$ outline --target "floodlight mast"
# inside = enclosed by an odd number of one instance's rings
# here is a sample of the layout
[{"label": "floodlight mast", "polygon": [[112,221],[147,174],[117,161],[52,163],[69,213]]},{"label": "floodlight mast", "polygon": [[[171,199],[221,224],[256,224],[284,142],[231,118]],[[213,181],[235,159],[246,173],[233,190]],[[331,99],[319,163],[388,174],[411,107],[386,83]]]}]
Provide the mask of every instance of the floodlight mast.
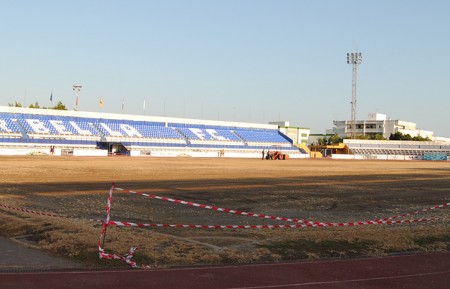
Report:
[{"label": "floodlight mast", "polygon": [[73,90],[75,91],[76,95],[76,106],[75,110],[78,111],[79,94],[82,87],[81,85],[73,85]]},{"label": "floodlight mast", "polygon": [[351,112],[351,139],[355,139],[356,137],[356,108],[357,100],[356,102],[357,74],[357,69],[358,65],[362,63],[362,53],[358,52],[354,52],[356,53],[347,53],[347,63],[352,65],[352,91]]}]

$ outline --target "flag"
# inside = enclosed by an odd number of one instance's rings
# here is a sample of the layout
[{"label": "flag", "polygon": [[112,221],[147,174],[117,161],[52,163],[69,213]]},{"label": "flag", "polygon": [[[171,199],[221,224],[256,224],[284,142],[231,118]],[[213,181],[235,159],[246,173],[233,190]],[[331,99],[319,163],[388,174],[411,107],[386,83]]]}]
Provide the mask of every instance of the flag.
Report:
[{"label": "flag", "polygon": [[52,102],[52,95],[53,91],[52,89],[50,97],[50,101]]},{"label": "flag", "polygon": [[144,112],[146,108],[146,101],[144,98],[143,107]]},{"label": "flag", "polygon": [[102,109],[103,101],[102,102],[102,97],[100,97],[100,103],[99,101],[100,109]]}]

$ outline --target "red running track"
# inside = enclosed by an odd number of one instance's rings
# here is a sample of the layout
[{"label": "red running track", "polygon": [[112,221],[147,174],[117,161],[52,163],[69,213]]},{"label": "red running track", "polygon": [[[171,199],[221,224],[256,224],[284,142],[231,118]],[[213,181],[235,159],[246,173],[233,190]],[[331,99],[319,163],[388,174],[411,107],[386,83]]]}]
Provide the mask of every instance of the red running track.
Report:
[{"label": "red running track", "polygon": [[152,288],[162,288],[166,289],[179,288],[211,289],[240,288],[323,288],[335,289],[339,288],[352,289],[392,288],[419,289],[428,288],[439,289],[450,288],[450,252],[442,253],[393,256],[380,258],[291,263],[212,267],[144,270],[104,271],[39,272],[31,273],[0,273],[0,289],[6,289],[65,288],[69,289],[108,288],[131,288],[135,289]]}]

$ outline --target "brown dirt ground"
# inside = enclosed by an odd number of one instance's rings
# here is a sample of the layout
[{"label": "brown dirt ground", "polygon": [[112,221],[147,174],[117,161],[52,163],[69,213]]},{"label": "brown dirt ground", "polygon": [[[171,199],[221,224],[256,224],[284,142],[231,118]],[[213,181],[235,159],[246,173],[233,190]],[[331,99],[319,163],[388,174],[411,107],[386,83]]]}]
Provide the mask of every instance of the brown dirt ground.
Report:
[{"label": "brown dirt ground", "polygon": [[[152,194],[243,211],[294,218],[336,222],[366,220],[387,217],[450,202],[450,162],[400,161],[343,161],[326,159],[274,161],[254,159],[202,159],[198,158],[60,157],[40,156],[12,157],[2,156],[0,160],[0,204],[40,211],[51,212],[70,217],[63,219],[23,213],[0,207],[0,235],[23,240],[54,254],[68,257],[90,267],[121,267],[120,262],[97,260],[96,246],[101,224],[82,220],[87,218],[102,219],[105,215],[105,204],[112,181],[119,187]],[[155,267],[210,264],[272,262],[283,260],[377,256],[396,253],[450,250],[449,207],[417,215],[410,218],[438,216],[447,218],[439,221],[407,225],[377,225],[356,227],[256,230],[157,229],[109,228],[104,248],[123,254],[132,246],[140,247],[134,259],[139,263]],[[241,216],[194,208],[114,191],[112,214],[112,220],[150,223],[231,225],[238,224],[278,224],[283,222]]]}]

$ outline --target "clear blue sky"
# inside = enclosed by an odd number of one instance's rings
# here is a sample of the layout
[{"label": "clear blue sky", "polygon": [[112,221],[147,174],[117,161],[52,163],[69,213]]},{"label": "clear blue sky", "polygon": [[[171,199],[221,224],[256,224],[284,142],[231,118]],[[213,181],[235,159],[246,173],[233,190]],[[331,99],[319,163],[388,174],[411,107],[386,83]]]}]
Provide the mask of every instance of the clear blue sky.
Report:
[{"label": "clear blue sky", "polygon": [[311,128],[312,133],[322,133],[333,125],[333,120],[351,119],[351,66],[346,63],[346,52],[363,52],[363,62],[358,69],[358,119],[365,119],[370,112],[383,113],[394,119],[416,122],[419,128],[435,131],[435,135],[450,137],[450,1],[380,0],[376,1],[346,0],[313,1],[299,0],[293,1],[235,0],[220,1],[208,0],[153,1],[85,0],[78,1],[50,0],[0,0],[0,105],[17,102],[28,105],[37,101],[42,106],[50,106],[50,94],[53,89],[53,104],[60,100],[70,109],[75,109],[74,83],[82,86],[79,102],[80,111],[99,111],[99,98],[103,97],[103,112],[121,113],[123,99],[125,113],[144,114],[143,104],[146,99],[146,114],[150,115],[264,123],[279,120],[289,120],[292,125]]}]

